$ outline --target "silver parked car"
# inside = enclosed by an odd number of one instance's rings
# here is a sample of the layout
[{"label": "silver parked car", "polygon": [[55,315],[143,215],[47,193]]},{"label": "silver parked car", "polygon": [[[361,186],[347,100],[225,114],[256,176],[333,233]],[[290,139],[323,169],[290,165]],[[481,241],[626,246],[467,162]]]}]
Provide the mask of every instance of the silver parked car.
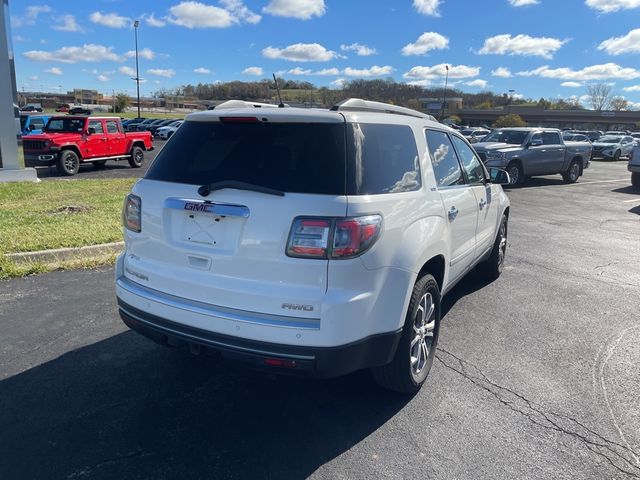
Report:
[{"label": "silver parked car", "polygon": [[490,131],[485,129],[478,129],[475,128],[471,129],[464,129],[459,132],[471,143],[475,143],[480,141],[490,133]]},{"label": "silver parked car", "polygon": [[599,158],[617,161],[623,156],[627,158],[633,149],[635,141],[633,137],[626,135],[605,135],[593,143],[592,158]]}]

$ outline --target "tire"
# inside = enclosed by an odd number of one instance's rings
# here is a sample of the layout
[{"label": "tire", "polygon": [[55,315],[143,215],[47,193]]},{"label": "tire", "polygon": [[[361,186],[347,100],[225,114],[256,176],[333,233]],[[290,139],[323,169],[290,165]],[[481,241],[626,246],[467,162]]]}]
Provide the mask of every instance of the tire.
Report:
[{"label": "tire", "polygon": [[613,160],[617,162],[620,158],[621,156],[621,152],[622,151],[618,150],[614,153]]},{"label": "tire", "polygon": [[140,168],[144,161],[144,152],[142,148],[138,146],[133,146],[131,150],[131,155],[128,160],[129,164],[133,168]]},{"label": "tire", "polygon": [[173,133],[174,132],[170,131],[167,133],[166,140],[169,140],[173,134]]},{"label": "tire", "polygon": [[564,183],[569,184],[576,183],[580,176],[581,172],[580,162],[577,160],[573,160],[570,164],[569,168],[564,172],[562,172],[562,175]]},{"label": "tire", "polygon": [[508,217],[503,214],[501,221],[491,254],[488,259],[478,265],[478,270],[484,278],[490,281],[496,280],[501,274],[503,270],[506,253],[508,233]]},{"label": "tire", "polygon": [[440,302],[441,298],[438,284],[432,275],[427,274],[418,280],[414,286],[400,340],[393,359],[389,364],[373,368],[372,372],[374,379],[381,387],[397,392],[411,394],[417,392],[425,382],[433,363],[439,334],[441,307]]},{"label": "tire", "polygon": [[94,161],[93,164],[96,169],[100,169],[100,170],[104,169],[106,164],[106,160],[100,160],[98,161]]},{"label": "tire", "polygon": [[509,175],[511,179],[509,185],[514,186],[522,185],[525,180],[524,172],[522,166],[519,162],[514,161],[508,164],[506,171]]},{"label": "tire", "polygon": [[631,184],[638,189],[640,189],[640,173],[636,172],[632,172],[631,177]]},{"label": "tire", "polygon": [[70,150],[63,150],[60,154],[56,163],[56,166],[59,173],[66,176],[72,176],[78,173],[80,165],[80,161],[78,155],[74,152]]}]

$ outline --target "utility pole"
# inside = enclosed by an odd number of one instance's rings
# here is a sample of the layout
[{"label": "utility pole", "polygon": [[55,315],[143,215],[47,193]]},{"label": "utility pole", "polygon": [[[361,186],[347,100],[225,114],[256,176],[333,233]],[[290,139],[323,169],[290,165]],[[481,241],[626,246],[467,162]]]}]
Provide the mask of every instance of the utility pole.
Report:
[{"label": "utility pole", "polygon": [[441,112],[441,116],[440,121],[442,122],[444,119],[444,115],[446,103],[447,88],[448,82],[448,76],[449,66],[445,64],[446,72],[445,83],[443,95],[443,99]]},{"label": "utility pole", "polygon": [[510,110],[513,97],[513,92],[514,94],[515,90],[511,89],[507,91],[509,92],[508,100],[508,105],[507,114],[510,114]]},{"label": "utility pole", "polygon": [[112,106],[113,104],[112,111],[114,113],[116,113],[116,104],[115,95],[115,91],[116,90],[112,89]]},{"label": "utility pole", "polygon": [[135,39],[135,48],[136,70],[136,79],[135,77],[137,88],[137,117],[139,118],[141,117],[140,110],[140,82],[139,71],[138,48],[138,37],[137,33],[140,22],[136,19],[134,23]]}]

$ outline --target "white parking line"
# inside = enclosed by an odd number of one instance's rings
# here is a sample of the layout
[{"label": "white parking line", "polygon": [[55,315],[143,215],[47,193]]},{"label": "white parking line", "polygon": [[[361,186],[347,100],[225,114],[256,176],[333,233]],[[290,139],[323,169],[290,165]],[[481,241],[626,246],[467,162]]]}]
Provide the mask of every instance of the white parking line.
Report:
[{"label": "white parking line", "polygon": [[627,200],[623,201],[623,203],[627,203],[640,202],[640,198],[636,198],[636,199]]},{"label": "white parking line", "polygon": [[621,178],[623,179],[603,180],[598,181],[580,182],[566,185],[566,186],[579,185],[595,184],[604,183],[612,183],[625,181],[629,181],[629,179],[627,178]]}]

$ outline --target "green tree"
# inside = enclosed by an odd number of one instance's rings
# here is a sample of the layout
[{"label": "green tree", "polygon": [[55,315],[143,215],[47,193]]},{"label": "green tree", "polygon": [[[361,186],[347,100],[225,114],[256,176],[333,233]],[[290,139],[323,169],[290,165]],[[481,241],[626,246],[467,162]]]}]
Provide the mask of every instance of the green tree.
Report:
[{"label": "green tree", "polygon": [[519,115],[513,114],[508,115],[501,116],[493,123],[493,127],[497,128],[510,127],[524,127],[528,125]]},{"label": "green tree", "polygon": [[455,115],[450,115],[447,119],[453,122],[457,125],[461,124],[462,120],[459,116]]},{"label": "green tree", "polygon": [[130,100],[129,96],[125,93],[121,92],[116,95],[115,100],[115,112],[113,113],[120,113],[124,112],[126,108],[130,105]]}]

